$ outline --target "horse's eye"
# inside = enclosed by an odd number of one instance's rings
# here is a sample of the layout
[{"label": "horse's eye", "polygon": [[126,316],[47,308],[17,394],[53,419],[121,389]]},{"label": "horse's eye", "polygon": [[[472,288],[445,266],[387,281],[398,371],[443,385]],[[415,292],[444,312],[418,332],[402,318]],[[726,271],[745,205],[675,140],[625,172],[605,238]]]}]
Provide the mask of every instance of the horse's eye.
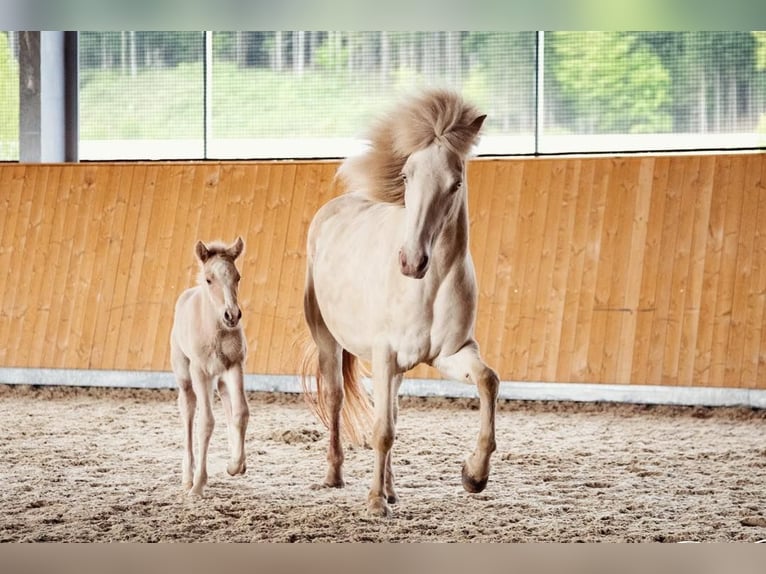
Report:
[{"label": "horse's eye", "polygon": [[458,191],[462,186],[462,182],[463,181],[459,180],[452,186],[451,190],[453,193]]},{"label": "horse's eye", "polygon": [[407,182],[407,175],[405,173],[401,173],[400,175],[402,182],[406,184]]},{"label": "horse's eye", "polygon": [[212,284],[212,280],[210,278],[206,278],[206,281],[208,285]]}]

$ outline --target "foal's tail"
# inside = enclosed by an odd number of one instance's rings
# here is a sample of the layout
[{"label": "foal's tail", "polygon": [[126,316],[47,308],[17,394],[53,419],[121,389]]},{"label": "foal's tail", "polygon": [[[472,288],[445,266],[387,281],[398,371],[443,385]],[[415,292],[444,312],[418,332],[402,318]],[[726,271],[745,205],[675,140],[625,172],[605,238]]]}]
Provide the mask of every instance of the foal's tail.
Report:
[{"label": "foal's tail", "polygon": [[[363,372],[356,356],[343,349],[342,356],[342,370],[344,397],[343,406],[341,412],[341,434],[353,444],[363,446],[366,442],[366,435],[372,427],[372,405],[368,395],[362,383]],[[328,429],[330,425],[330,414],[326,399],[327,390],[324,378],[319,369],[317,348],[309,336],[302,361],[300,377],[304,396],[311,410]],[[316,390],[311,389],[310,382],[311,373],[315,374]]]}]

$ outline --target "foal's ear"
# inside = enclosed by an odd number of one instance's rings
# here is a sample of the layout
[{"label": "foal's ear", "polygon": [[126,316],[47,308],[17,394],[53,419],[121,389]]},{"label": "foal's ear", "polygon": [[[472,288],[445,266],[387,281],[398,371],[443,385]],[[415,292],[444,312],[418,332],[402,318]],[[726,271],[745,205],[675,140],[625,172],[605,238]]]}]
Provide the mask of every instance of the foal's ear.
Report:
[{"label": "foal's ear", "polygon": [[210,252],[202,241],[198,241],[195,247],[195,252],[199,260],[204,264],[210,256]]},{"label": "foal's ear", "polygon": [[238,237],[235,243],[227,249],[229,255],[234,261],[242,252],[244,247],[244,243],[241,237]]}]

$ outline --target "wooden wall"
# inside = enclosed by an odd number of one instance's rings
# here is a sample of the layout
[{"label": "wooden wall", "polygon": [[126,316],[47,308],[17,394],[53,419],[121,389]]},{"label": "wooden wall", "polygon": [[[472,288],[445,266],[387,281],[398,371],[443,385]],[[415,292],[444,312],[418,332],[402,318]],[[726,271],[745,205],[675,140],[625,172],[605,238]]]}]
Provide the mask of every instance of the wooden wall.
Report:
[{"label": "wooden wall", "polygon": [[[504,380],[719,386],[766,389],[766,154],[746,155],[474,160],[468,168],[472,243],[480,290],[477,336],[485,357]],[[198,238],[232,240],[240,233],[246,241],[240,297],[251,351],[247,366],[248,373],[295,374],[303,335],[302,302],[305,233],[315,209],[339,191],[333,184],[336,162],[234,162],[230,163],[134,163],[62,165],[0,165],[0,366],[145,370],[169,370],[168,339],[175,297],[196,279],[193,245]],[[414,376],[435,376],[432,371],[419,367]]]}]

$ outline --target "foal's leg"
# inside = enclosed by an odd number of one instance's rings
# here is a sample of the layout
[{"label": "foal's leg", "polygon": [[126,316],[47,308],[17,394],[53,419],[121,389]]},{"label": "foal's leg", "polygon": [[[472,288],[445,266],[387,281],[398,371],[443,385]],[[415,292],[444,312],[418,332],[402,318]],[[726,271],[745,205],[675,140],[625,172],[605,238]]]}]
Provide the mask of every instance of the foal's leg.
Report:
[{"label": "foal's leg", "polygon": [[202,496],[208,478],[206,461],[209,444],[214,428],[214,420],[212,406],[213,380],[199,369],[192,368],[192,386],[199,402],[199,413],[200,417],[197,432],[197,465],[189,495]]},{"label": "foal's leg", "polygon": [[498,375],[482,361],[479,354],[478,345],[472,341],[453,355],[439,358],[433,364],[444,376],[463,382],[471,382],[477,386],[480,403],[480,428],[476,449],[465,461],[462,472],[462,482],[465,490],[474,493],[481,492],[486,486],[489,474],[491,454],[496,450],[495,431],[495,412],[499,383]]},{"label": "foal's leg", "polygon": [[[395,356],[388,347],[373,348],[372,361],[374,405],[374,422],[372,438],[372,444],[375,454],[372,485],[368,495],[368,511],[372,514],[378,516],[390,516],[390,509],[387,503],[390,494],[395,498],[393,491],[393,475],[390,471],[390,453],[395,437],[395,409],[397,381],[402,377],[396,372]],[[388,485],[392,486],[391,491],[387,492]]]},{"label": "foal's leg", "polygon": [[218,386],[226,418],[230,450],[230,460],[227,466],[227,472],[231,475],[244,474],[246,470],[245,435],[249,417],[249,410],[244,391],[243,374],[242,365],[236,365],[224,374]]},{"label": "foal's leg", "polygon": [[196,406],[196,397],[192,385],[191,377],[189,371],[189,361],[175,345],[171,343],[171,362],[179,391],[178,404],[183,430],[183,440],[184,452],[182,460],[182,487],[188,491],[192,486],[192,477],[194,470],[193,439],[193,423]]}]

